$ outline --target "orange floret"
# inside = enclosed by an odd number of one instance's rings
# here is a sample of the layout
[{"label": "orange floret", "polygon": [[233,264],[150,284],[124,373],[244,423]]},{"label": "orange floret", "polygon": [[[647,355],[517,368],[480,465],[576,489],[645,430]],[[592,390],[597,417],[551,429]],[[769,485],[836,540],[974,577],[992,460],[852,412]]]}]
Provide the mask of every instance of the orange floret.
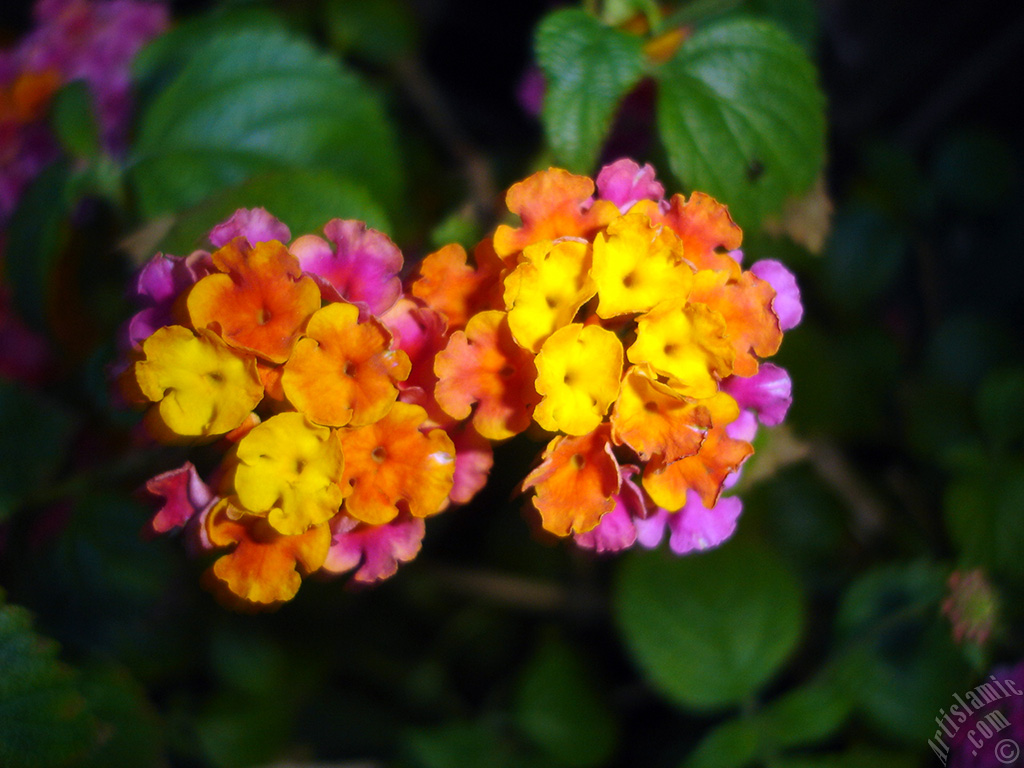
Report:
[{"label": "orange floret", "polygon": [[282,363],[288,358],[308,318],[320,305],[320,290],[312,279],[303,275],[297,259],[278,241],[267,241],[251,246],[244,238],[236,238],[212,255],[213,263],[220,272],[206,276],[194,285],[187,298],[187,308],[192,323],[197,329],[210,328],[220,334],[228,344],[253,353],[273,363]]},{"label": "orange floret", "polygon": [[502,266],[501,262],[493,252],[488,241],[484,241],[475,249],[476,267],[468,266],[466,250],[459,244],[449,244],[424,258],[418,268],[419,277],[411,284],[412,295],[423,300],[426,304],[444,315],[448,322],[449,331],[464,328],[470,317],[475,313],[484,309],[500,307],[500,284],[499,276]]},{"label": "orange floret", "polygon": [[618,207],[609,201],[592,199],[594,184],[590,178],[574,175],[562,169],[550,168],[513,185],[505,196],[508,210],[520,216],[523,226],[516,228],[501,224],[495,231],[493,243],[495,251],[503,259],[533,243],[565,237],[580,237],[588,239],[598,230],[619,215]]},{"label": "orange floret", "polygon": [[466,419],[472,414],[474,426],[481,435],[492,440],[505,439],[521,432],[529,426],[533,409],[540,398],[534,387],[536,372],[532,354],[517,345],[511,334],[505,313],[493,310],[476,314],[469,322],[465,330],[454,333],[445,349],[437,355],[434,368],[439,380],[434,393],[438,403],[447,414],[458,420]]},{"label": "orange floret", "polygon": [[656,455],[666,462],[672,462],[697,453],[712,422],[712,416],[708,408],[699,401],[681,396],[668,386],[658,381],[648,366],[633,366],[627,373],[611,416],[612,434],[616,443],[629,445],[645,462]]},{"label": "orange floret", "polygon": [[643,478],[643,487],[657,505],[670,511],[679,510],[686,504],[687,490],[692,490],[699,495],[704,506],[709,509],[714,507],[722,490],[723,484],[728,475],[738,470],[743,461],[753,453],[753,446],[748,442],[730,438],[724,427],[716,427],[708,431],[704,442],[697,454],[668,464],[656,458],[647,464]]},{"label": "orange floret", "polygon": [[320,568],[326,558],[331,541],[329,525],[316,526],[298,535],[286,536],[275,531],[264,518],[246,514],[224,499],[216,505],[205,520],[206,536],[214,547],[235,547],[215,562],[208,572],[214,579],[214,586],[229,592],[225,597],[233,595],[249,603],[267,606],[289,600],[295,595],[301,583],[300,573],[308,574]]},{"label": "orange floret", "polygon": [[580,437],[556,437],[548,445],[543,455],[541,464],[527,476],[522,485],[524,491],[534,487],[536,494],[532,502],[540,514],[544,529],[559,536],[586,532],[597,526],[603,516],[614,508],[614,497],[619,491],[621,479],[618,464],[612,452],[608,424],[603,424],[591,433]]},{"label": "orange floret", "polygon": [[739,248],[742,241],[742,230],[732,219],[727,207],[705,193],[695,191],[688,200],[681,194],[674,195],[669,202],[669,210],[658,218],[674,230],[683,241],[685,257],[699,269],[723,270],[735,277],[739,275],[740,265],[727,253],[721,253],[720,250],[731,251]]},{"label": "orange floret", "polygon": [[442,429],[433,429],[427,435],[419,430],[427,419],[427,412],[419,406],[398,402],[382,420],[367,426],[339,431],[345,459],[345,469],[339,485],[352,491],[345,502],[345,512],[355,519],[373,525],[387,524],[398,515],[400,505],[415,517],[426,517],[441,511],[452,488],[455,465],[455,451],[452,441]]},{"label": "orange floret", "polygon": [[313,422],[329,426],[362,426],[379,420],[390,410],[398,395],[397,381],[405,381],[410,372],[409,358],[403,351],[389,349],[393,337],[375,317],[358,323],[359,310],[354,304],[332,303],[319,310],[310,318],[305,337],[298,342],[291,357],[284,367],[282,385],[288,400]]},{"label": "orange floret", "polygon": [[750,272],[744,272],[735,280],[729,279],[728,273],[703,270],[696,273],[690,295],[690,302],[703,304],[720,314],[726,321],[728,339],[735,353],[733,371],[736,376],[749,377],[757,373],[759,365],[756,356],[769,357],[778,351],[783,337],[778,318],[771,307],[777,293],[768,282],[760,279]]}]

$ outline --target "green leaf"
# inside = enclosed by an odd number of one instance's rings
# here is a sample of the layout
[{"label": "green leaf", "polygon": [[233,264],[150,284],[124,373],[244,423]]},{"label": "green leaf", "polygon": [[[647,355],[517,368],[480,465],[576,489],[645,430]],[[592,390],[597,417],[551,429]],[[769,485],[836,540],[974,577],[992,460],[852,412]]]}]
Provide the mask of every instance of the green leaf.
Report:
[{"label": "green leaf", "polygon": [[76,80],[63,87],[56,95],[51,107],[51,121],[58,140],[66,151],[73,155],[88,158],[97,158],[102,152],[99,127],[93,111],[93,100],[88,84],[83,80]]},{"label": "green leaf", "polygon": [[195,53],[215,39],[228,38],[247,30],[272,30],[281,28],[284,23],[280,16],[269,8],[250,6],[229,6],[221,5],[204,14],[183,20],[177,20],[173,28],[155,38],[142,48],[132,61],[133,78],[136,82],[136,104],[141,113],[155,95],[165,87],[184,67]]},{"label": "green leaf", "polygon": [[326,32],[331,43],[340,53],[353,54],[378,65],[393,63],[412,53],[416,37],[416,21],[408,4],[394,0],[366,0],[356,3],[345,0],[330,0],[326,6]]},{"label": "green leaf", "polygon": [[0,381],[0,523],[32,495],[52,482],[65,461],[67,448],[78,427],[78,418],[61,403],[11,382]]},{"label": "green leaf", "polygon": [[997,447],[1004,448],[1024,440],[1024,367],[1017,366],[994,371],[986,377],[976,396],[976,410],[987,437]]},{"label": "green leaf", "polygon": [[726,722],[713,730],[702,741],[684,764],[684,768],[743,768],[753,763],[759,752],[762,739],[759,723],[752,719],[735,719]]},{"label": "green leaf", "polygon": [[390,232],[390,224],[386,215],[364,187],[330,172],[298,169],[291,169],[260,174],[237,186],[220,192],[182,215],[161,242],[161,250],[171,253],[186,253],[202,243],[213,226],[229,217],[237,209],[243,207],[263,207],[290,227],[293,236],[316,232],[331,218],[359,219],[384,232]]},{"label": "green leaf", "polygon": [[752,15],[768,19],[776,23],[793,37],[809,55],[813,55],[818,36],[817,8],[813,0],[747,0],[742,7]]},{"label": "green leaf", "polygon": [[569,9],[553,12],[543,20],[537,30],[535,44],[537,59],[547,78],[547,84],[542,115],[545,131],[556,158],[571,170],[586,173],[592,171],[605,140],[618,103],[639,80],[644,73],[646,65],[641,38],[607,26],[579,9]]},{"label": "green leaf", "polygon": [[739,225],[750,228],[781,208],[787,197],[805,192],[817,177],[824,159],[824,99],[816,83],[816,70],[805,54],[786,34],[770,23],[739,18],[720,21],[696,32],[656,74],[659,85],[657,115],[659,131],[674,173],[689,189],[705,191],[729,206]]},{"label": "green leaf", "polygon": [[89,748],[93,741],[92,723],[87,713],[84,699],[75,687],[75,677],[72,671],[57,660],[57,645],[33,632],[28,612],[18,607],[0,603],[0,764],[6,768],[47,768],[66,764],[71,758]]},{"label": "green leaf", "polygon": [[832,675],[826,674],[801,687],[786,693],[763,709],[758,715],[759,728],[774,751],[821,742],[837,731],[850,716],[854,701]]},{"label": "green leaf", "polygon": [[164,741],[160,722],[142,687],[125,670],[115,667],[96,667],[81,671],[81,687],[88,700],[90,712],[96,717],[100,737],[96,746],[84,761],[76,764],[75,768],[108,768],[112,766],[137,766],[141,768],[161,765]]},{"label": "green leaf", "polygon": [[952,694],[966,686],[969,672],[952,641],[949,622],[938,610],[945,588],[945,571],[934,564],[922,561],[908,564],[893,563],[873,569],[853,583],[842,602],[836,622],[838,638],[843,654],[839,672],[842,683],[854,698],[858,709],[883,733],[918,748],[933,734],[939,709],[948,706]]},{"label": "green leaf", "polygon": [[9,223],[4,261],[7,279],[12,289],[13,300],[18,312],[29,324],[38,329],[45,327],[52,298],[53,275],[58,259],[64,235],[64,220],[70,209],[69,181],[70,177],[68,164],[60,160],[43,170],[26,189]]},{"label": "green leaf", "polygon": [[615,596],[616,619],[635,660],[658,689],[680,704],[699,710],[731,706],[756,693],[781,667],[798,642],[802,621],[802,599],[797,583],[785,564],[763,545],[735,539],[715,551],[678,558],[659,552],[634,554],[621,565]]},{"label": "green leaf", "polygon": [[235,186],[261,172],[296,169],[316,170],[359,181],[383,204],[394,207],[400,194],[401,181],[393,135],[375,95],[337,61],[281,30],[253,28],[225,37],[215,37],[197,51],[166,88],[154,98],[142,116],[131,174],[143,218],[187,208],[228,187]]},{"label": "green leaf", "polygon": [[975,471],[957,478],[947,489],[944,503],[946,520],[950,535],[959,550],[961,560],[965,565],[984,566],[1003,574],[1018,578],[1024,577],[1024,528],[1021,524],[1021,511],[1024,507],[1024,463],[1017,461],[991,461]]},{"label": "green leaf", "polygon": [[704,739],[685,764],[685,768],[740,768],[749,765],[759,758],[763,760],[786,749],[814,744],[826,739],[838,730],[848,718],[853,706],[853,700],[831,675],[823,675],[817,679],[780,697],[758,712],[728,721],[719,726]]},{"label": "green leaf", "polygon": [[414,765],[424,768],[450,768],[455,765],[461,768],[503,768],[512,764],[513,760],[509,747],[505,744],[496,728],[483,721],[473,722],[448,720],[445,724],[431,728],[423,728],[410,731],[405,737],[405,749]]},{"label": "green leaf", "polygon": [[525,735],[554,759],[555,764],[575,768],[587,768],[606,764],[614,751],[617,733],[616,723],[576,651],[562,641],[553,639],[545,642],[529,662],[519,685],[516,715],[519,726]]}]

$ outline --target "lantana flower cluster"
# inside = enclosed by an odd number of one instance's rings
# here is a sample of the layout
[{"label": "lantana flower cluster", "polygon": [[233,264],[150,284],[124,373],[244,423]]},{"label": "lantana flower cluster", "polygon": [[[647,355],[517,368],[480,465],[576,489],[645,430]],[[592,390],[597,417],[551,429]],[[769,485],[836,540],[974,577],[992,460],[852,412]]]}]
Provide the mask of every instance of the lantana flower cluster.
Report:
[{"label": "lantana flower cluster", "polygon": [[618,551],[636,544],[654,547],[668,534],[670,548],[679,554],[716,545],[732,534],[742,505],[737,497],[721,497],[753,450],[751,442],[759,425],[780,424],[791,401],[791,382],[784,369],[764,361],[778,351],[784,331],[798,324],[803,312],[794,276],[777,261],[761,261],[742,269],[741,232],[724,206],[701,192],[666,199],[652,168],[623,159],[602,169],[595,181],[556,168],[540,172],[510,188],[506,201],[520,226],[502,225],[474,249],[474,265],[457,245],[427,256],[409,290],[447,320],[450,337],[436,359],[436,404],[454,419],[468,418],[482,436],[499,441],[530,429],[552,435],[536,468],[521,482],[546,531],[596,551]]},{"label": "lantana flower cluster", "polygon": [[[386,578],[419,551],[425,519],[471,497],[483,484],[491,461],[490,445],[450,418],[434,419],[423,406],[415,384],[423,364],[418,307],[401,293],[402,254],[388,237],[358,221],[332,219],[320,235],[306,235],[293,240],[287,227],[262,209],[242,209],[208,234],[214,249],[181,257],[158,254],[140,272],[136,293],[142,308],[126,326],[124,342],[129,361],[119,377],[128,398],[146,408],[144,423],[151,437],[170,444],[215,443],[223,458],[205,481],[191,462],[150,480],[146,488],[165,502],[151,524],[157,534],[182,527],[192,549],[219,555],[206,575],[209,585],[228,600],[257,605],[275,604],[295,596],[303,574],[352,572],[357,583]],[[457,466],[456,441],[464,446],[461,466]]]},{"label": "lantana flower cluster", "polygon": [[130,362],[120,376],[131,399],[147,407],[144,421],[153,437],[166,442],[216,442],[224,456],[206,482],[191,463],[150,480],[148,490],[165,501],[151,525],[159,533],[182,527],[193,549],[219,553],[206,578],[216,590],[251,604],[273,604],[293,597],[305,573],[354,571],[353,581],[367,583],[388,577],[419,552],[426,518],[473,497],[485,483],[493,463],[492,445],[525,432],[548,441],[536,466],[520,484],[545,531],[603,553],[667,541],[676,554],[716,546],[732,534],[742,507],[738,498],[723,495],[751,453],[757,427],[780,424],[792,400],[787,372],[767,361],[803,313],[794,277],[775,260],[742,267],[741,233],[724,206],[703,193],[667,198],[651,167],[620,159],[591,179],[552,167],[512,186],[506,202],[521,223],[500,226],[472,250],[452,244],[426,256],[402,284],[403,255],[385,235],[355,221],[332,220],[319,234],[290,239],[288,228],[262,209],[240,210],[208,235],[214,249],[181,257],[158,255],[141,271],[136,291],[143,306],[124,331]]}]

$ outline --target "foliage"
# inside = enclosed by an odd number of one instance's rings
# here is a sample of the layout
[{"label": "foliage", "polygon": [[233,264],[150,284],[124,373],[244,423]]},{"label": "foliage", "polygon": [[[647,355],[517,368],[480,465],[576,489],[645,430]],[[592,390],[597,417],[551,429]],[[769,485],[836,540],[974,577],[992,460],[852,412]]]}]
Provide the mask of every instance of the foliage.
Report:
[{"label": "foliage", "polygon": [[[0,767],[9,768],[318,765],[585,767],[635,765],[695,768],[916,768],[931,760],[938,717],[975,686],[1024,658],[1024,346],[1023,342],[1024,146],[1005,106],[1010,88],[980,82],[1006,62],[1002,33],[1014,19],[951,4],[905,11],[922,35],[888,37],[909,22],[847,0],[605,0],[560,7],[396,0],[172,4],[146,30],[121,28],[105,55],[141,46],[119,70],[104,57],[61,69],[86,42],[28,34],[71,7],[83,35],[99,22],[82,9],[131,3],[46,3],[33,22],[3,9],[0,117]],[[153,448],[114,384],[127,363],[119,328],[136,310],[124,296],[140,265],[159,251],[186,257],[235,209],[265,207],[296,235],[318,231],[331,218],[358,219],[395,240],[413,281],[427,252],[458,240],[481,272],[489,253],[470,247],[508,219],[499,190],[553,164],[589,176],[623,155],[658,167],[667,193],[707,193],[726,205],[745,238],[704,257],[779,261],[797,275],[806,314],[774,359],[791,374],[794,400],[785,426],[759,432],[742,478],[728,493],[744,499],[735,537],[708,551],[676,556],[665,546],[612,559],[560,543],[517,512],[543,433],[537,425],[496,447],[489,483],[471,503],[436,517],[417,557],[389,582],[357,589],[309,578],[293,602],[259,617],[228,612],[198,584],[213,557],[184,558],[179,542],[140,537],[155,508],[139,491],[149,477],[186,460],[182,444]],[[205,473],[229,451],[200,440],[187,453]],[[591,243],[586,217],[604,215],[584,193],[568,218]],[[42,72],[14,83],[18,68],[38,59],[61,64],[59,82]],[[517,213],[538,201],[508,199]]]}]

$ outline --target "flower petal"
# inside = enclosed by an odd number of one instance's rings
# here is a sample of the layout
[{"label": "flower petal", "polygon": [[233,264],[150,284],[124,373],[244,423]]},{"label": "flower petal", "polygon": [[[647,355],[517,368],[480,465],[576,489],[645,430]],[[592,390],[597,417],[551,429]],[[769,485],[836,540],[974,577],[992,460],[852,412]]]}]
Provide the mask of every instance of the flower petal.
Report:
[{"label": "flower petal", "polygon": [[655,169],[648,163],[641,167],[632,159],[624,158],[604,166],[597,175],[596,182],[599,197],[614,203],[622,213],[626,213],[635,202],[644,199],[660,202],[664,196],[664,188],[656,179]]},{"label": "flower petal", "polygon": [[594,183],[589,177],[573,175],[563,169],[549,168],[513,185],[507,192],[506,201],[509,210],[520,217],[523,226],[516,228],[499,224],[494,235],[494,249],[499,256],[504,258],[522,250],[532,243],[564,237],[577,237],[588,238],[620,213],[615,204],[606,200],[593,201]]},{"label": "flower petal", "polygon": [[142,352],[144,358],[134,364],[134,376],[141,392],[147,399],[158,405],[150,411],[150,422],[160,437],[166,431],[173,435],[185,437],[209,436],[223,434],[239,426],[263,397],[263,388],[258,375],[254,358],[243,356],[229,347],[215,334],[204,329],[196,333],[181,326],[168,326],[158,330],[143,343]]},{"label": "flower petal", "polygon": [[153,518],[149,526],[154,533],[165,533],[175,528],[183,526],[197,513],[209,505],[215,498],[213,492],[199,476],[192,462],[186,462],[181,467],[155,476],[146,482],[145,487],[148,493],[163,499],[163,505]]},{"label": "flower petal", "polygon": [[695,455],[667,464],[655,458],[647,464],[643,478],[643,486],[656,505],[670,511],[680,510],[687,503],[687,491],[694,490],[707,508],[714,507],[728,476],[739,470],[740,466],[753,452],[753,447],[747,442],[729,438],[725,427],[715,427],[708,432],[699,452]]},{"label": "flower petal", "polygon": [[613,510],[621,482],[618,464],[612,452],[608,425],[604,424],[589,434],[579,437],[556,436],[548,445],[544,452],[541,464],[529,474],[522,484],[522,490],[536,489],[533,504],[540,514],[543,529],[560,536],[590,531],[600,523],[602,517]]},{"label": "flower petal", "polygon": [[301,583],[300,573],[307,574],[317,570],[324,563],[331,541],[328,525],[319,525],[296,535],[282,535],[271,527],[264,518],[245,514],[235,509],[226,498],[215,506],[206,520],[206,535],[214,547],[234,547],[231,551],[221,556],[208,571],[210,584],[220,596],[229,598],[233,595],[248,603],[265,606],[289,600],[295,595]]},{"label": "flower petal", "polygon": [[776,294],[772,302],[772,309],[778,317],[780,327],[782,331],[786,331],[798,325],[802,319],[803,311],[800,291],[794,275],[780,262],[773,260],[761,260],[752,265],[750,271],[759,278],[770,283]]},{"label": "flower petal", "polygon": [[447,414],[460,421],[472,415],[473,424],[481,435],[493,440],[502,440],[521,432],[529,426],[533,409],[540,398],[534,387],[536,376],[533,355],[516,344],[509,329],[505,312],[491,310],[474,315],[464,330],[453,333],[446,348],[436,356],[434,370],[439,379],[435,392],[436,401]]},{"label": "flower petal", "polygon": [[330,549],[321,570],[333,573],[341,573],[357,568],[352,577],[353,581],[368,584],[388,578],[396,573],[399,565],[412,560],[419,552],[425,531],[424,520],[405,514],[384,525],[368,525],[346,515],[340,515],[331,522],[332,538]]},{"label": "flower petal", "polygon": [[782,368],[770,363],[763,363],[756,374],[751,377],[731,376],[722,381],[722,389],[736,399],[741,409],[755,411],[761,423],[767,426],[776,426],[783,421],[792,402],[792,384],[788,373]]},{"label": "flower petal", "polygon": [[344,497],[343,489],[338,485],[344,466],[342,449],[336,433],[327,428],[310,423],[301,413],[287,412],[273,416],[255,427],[238,443],[235,454],[237,465],[234,470],[233,483],[239,504],[250,512],[265,515],[271,526],[281,534],[296,535],[327,521],[338,512]]},{"label": "flower petal", "polygon": [[450,244],[425,257],[420,264],[417,271],[418,276],[411,284],[410,289],[413,296],[424,301],[427,305],[439,312],[446,318],[449,330],[463,329],[473,314],[484,310],[502,308],[501,295],[502,286],[499,275],[503,265],[485,239],[474,252],[476,267],[467,265],[467,253],[461,245]]},{"label": "flower petal", "polygon": [[286,243],[291,236],[289,228],[263,208],[240,208],[228,219],[215,226],[209,233],[208,239],[215,248],[222,248],[237,237],[244,237],[251,246],[261,242],[274,241]]},{"label": "flower petal", "polygon": [[628,370],[611,416],[612,434],[616,443],[628,445],[645,461],[657,454],[668,463],[697,453],[712,422],[711,413],[700,401],[681,396],[670,387],[657,381],[649,368],[633,366]]},{"label": "flower petal", "polygon": [[197,328],[210,328],[218,332],[229,345],[254,353],[273,363],[282,363],[287,359],[308,318],[320,306],[320,292],[313,280],[303,276],[297,260],[278,241],[262,242],[250,247],[244,239],[238,237],[213,254],[213,262],[220,272],[203,278],[197,282],[188,295],[187,305],[192,324]]},{"label": "flower petal", "polygon": [[350,491],[345,503],[345,511],[353,518],[372,525],[379,525],[392,521],[403,509],[416,517],[427,517],[441,511],[452,488],[455,465],[455,447],[443,429],[435,429],[426,434],[419,430],[427,419],[427,412],[419,406],[397,402],[383,419],[367,426],[339,431],[346,465],[339,485]]},{"label": "flower petal", "polygon": [[561,240],[556,242],[544,241],[528,246],[523,252],[521,263],[505,279],[504,303],[508,313],[508,325],[517,342],[526,349],[536,353],[545,340],[555,331],[571,323],[580,307],[596,293],[596,285],[590,276],[591,262],[591,249],[587,243],[576,240]]},{"label": "flower petal", "polygon": [[561,431],[571,435],[583,435],[592,431],[602,422],[604,415],[619,394],[623,362],[622,344],[614,333],[598,325],[584,325],[576,323],[559,329],[545,341],[536,359],[537,372],[536,389],[543,397],[535,410],[534,417],[540,426],[550,431]]},{"label": "flower petal", "polygon": [[691,303],[703,304],[723,317],[727,327],[727,335],[734,351],[733,372],[740,376],[753,376],[758,370],[758,359],[754,356],[767,357],[775,354],[781,345],[782,335],[778,320],[772,308],[775,292],[768,282],[760,279],[750,272],[743,272],[736,280],[731,280],[726,273],[709,270],[701,270],[695,275],[689,298]]},{"label": "flower petal", "polygon": [[688,304],[683,298],[663,302],[638,319],[637,338],[627,352],[628,360],[636,364],[647,363],[659,374],[669,377],[669,384],[682,394],[696,398],[711,397],[718,389],[718,379],[731,373],[734,353],[728,338],[728,328],[722,315],[701,304]]},{"label": "flower petal", "polygon": [[289,401],[313,422],[329,426],[361,426],[375,422],[385,415],[398,397],[397,382],[406,379],[410,372],[410,361],[404,352],[390,349],[391,335],[379,321],[371,317],[364,322],[358,322],[359,310],[354,304],[332,303],[319,310],[310,318],[305,335],[297,344],[283,371],[282,386]]},{"label": "flower petal", "polygon": [[401,282],[397,275],[401,271],[404,261],[401,251],[386,235],[357,220],[333,219],[323,227],[328,243],[313,235],[307,235],[299,238],[290,246],[304,271],[319,283],[324,301],[348,301],[366,309],[369,314],[378,315],[387,310],[401,294]]},{"label": "flower petal", "polygon": [[621,315],[648,311],[664,299],[684,298],[688,295],[693,278],[693,271],[688,262],[684,261],[683,243],[669,228],[653,225],[648,217],[640,212],[623,216],[613,221],[604,232],[596,236],[593,248],[593,276],[599,297],[597,312],[599,317],[607,319]]}]

